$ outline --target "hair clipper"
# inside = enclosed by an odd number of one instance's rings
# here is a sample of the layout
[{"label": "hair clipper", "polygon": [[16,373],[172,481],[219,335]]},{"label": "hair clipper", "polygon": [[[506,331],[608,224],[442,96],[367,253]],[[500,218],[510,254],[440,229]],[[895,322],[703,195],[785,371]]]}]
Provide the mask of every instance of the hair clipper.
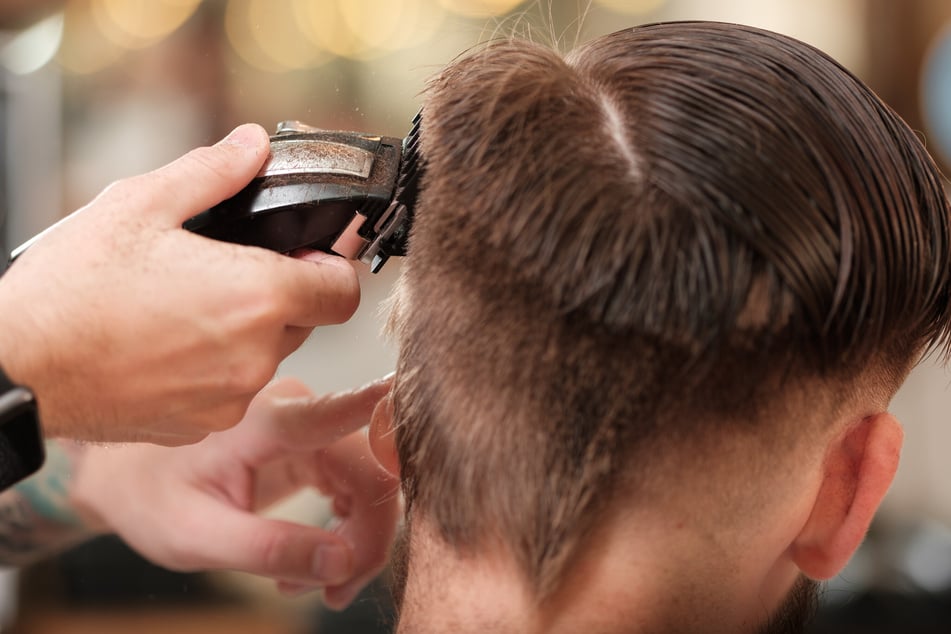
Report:
[{"label": "hair clipper", "polygon": [[186,221],[183,227],[198,234],[224,241],[288,252],[301,247],[311,248],[366,262],[375,274],[390,257],[404,255],[418,191],[421,163],[418,145],[421,116],[417,113],[409,134],[403,139],[352,132],[328,131],[295,122],[282,122],[271,140],[271,155],[258,175],[237,195]]},{"label": "hair clipper", "polygon": [[[235,196],[187,220],[183,225],[188,230],[214,239],[287,253],[303,246],[366,262],[376,274],[390,257],[404,255],[418,191],[422,164],[418,146],[421,115],[417,113],[409,134],[403,139],[354,132],[328,131],[292,121],[279,124],[276,134],[270,138],[270,156],[256,177]],[[9,264],[44,235],[45,230],[12,251]]]}]

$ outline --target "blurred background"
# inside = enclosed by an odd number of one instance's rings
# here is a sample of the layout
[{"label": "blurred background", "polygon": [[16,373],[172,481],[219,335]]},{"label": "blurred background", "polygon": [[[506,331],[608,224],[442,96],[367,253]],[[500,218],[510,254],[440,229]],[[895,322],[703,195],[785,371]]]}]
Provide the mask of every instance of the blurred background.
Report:
[{"label": "blurred background", "polygon": [[[322,127],[404,136],[428,77],[465,49],[489,38],[517,33],[567,49],[579,41],[639,23],[675,19],[710,19],[741,22],[789,34],[822,48],[865,80],[919,132],[947,172],[951,161],[951,3],[947,0],[627,0],[151,0],[0,0],[0,207],[3,241],[7,251],[90,199],[111,181],[158,167],[195,146],[213,143],[240,122],[255,121],[272,130],[280,120],[297,119]],[[375,584],[346,613],[324,612],[318,596],[282,599],[268,583],[237,574],[178,575],[147,564],[114,539],[104,538],[22,571],[5,571],[0,578],[0,628],[22,634],[148,633],[294,633],[387,631],[390,613],[384,583]],[[817,632],[947,632],[951,619],[951,443],[949,374],[930,360],[916,370],[892,408],[906,426],[906,447],[898,478],[867,541],[844,574],[829,585]],[[400,270],[394,260],[376,277],[363,270],[364,301],[353,322],[319,331],[279,371],[300,377],[318,392],[347,388],[390,371],[395,353],[380,336],[382,302]],[[327,520],[327,508],[318,497],[302,493],[275,510],[275,514],[311,523]]]}]

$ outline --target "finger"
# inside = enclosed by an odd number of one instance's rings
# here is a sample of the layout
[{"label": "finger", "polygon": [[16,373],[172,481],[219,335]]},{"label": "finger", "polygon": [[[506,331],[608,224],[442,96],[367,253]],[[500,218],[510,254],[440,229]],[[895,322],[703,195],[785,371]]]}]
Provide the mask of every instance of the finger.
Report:
[{"label": "finger", "polygon": [[362,434],[353,434],[321,452],[335,499],[335,508],[344,512],[334,532],[350,544],[353,554],[353,576],[344,583],[328,586],[325,590],[325,603],[335,609],[341,609],[350,603],[368,583],[378,575],[388,560],[400,513],[397,480],[391,477],[369,458],[369,446]]},{"label": "finger", "polygon": [[297,383],[279,382],[268,388],[270,410],[269,428],[262,430],[267,437],[278,439],[281,445],[275,451],[288,448],[297,451],[307,451],[328,446],[366,425],[376,405],[389,391],[392,379],[388,376],[351,391],[318,397],[310,393],[300,394]]},{"label": "finger", "polygon": [[[213,513],[213,520],[191,531],[184,549],[200,558],[200,567],[210,569],[232,569],[308,586],[324,586],[352,579],[354,557],[351,549],[345,540],[323,529],[274,519],[265,518],[224,505],[210,504],[207,508],[207,513]],[[213,536],[207,534],[212,529]]]},{"label": "finger", "polygon": [[175,204],[165,206],[161,211],[164,215],[163,220],[176,227],[192,216],[234,195],[253,179],[270,153],[267,133],[257,124],[246,124],[236,128],[224,139],[214,146],[198,148],[143,177],[138,177],[137,183],[146,195],[151,193],[157,197],[175,195]]},{"label": "finger", "polygon": [[343,258],[314,251],[303,259],[280,257],[275,260],[275,273],[272,278],[284,300],[290,325],[305,327],[342,323],[349,319],[357,309],[360,299],[359,279],[353,266]]}]

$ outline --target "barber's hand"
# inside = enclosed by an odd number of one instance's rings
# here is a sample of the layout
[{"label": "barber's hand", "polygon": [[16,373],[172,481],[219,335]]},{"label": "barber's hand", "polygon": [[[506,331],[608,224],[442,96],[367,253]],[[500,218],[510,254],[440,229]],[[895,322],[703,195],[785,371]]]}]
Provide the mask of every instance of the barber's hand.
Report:
[{"label": "barber's hand", "polygon": [[13,380],[34,389],[47,435],[110,441],[144,440],[169,445],[197,442],[208,433],[237,424],[252,398],[272,377],[280,361],[299,346],[315,326],[347,321],[360,301],[356,273],[344,259],[315,253],[300,261],[262,249],[221,243],[181,229],[184,220],[237,193],[258,171],[269,153],[267,134],[258,126],[245,124],[215,146],[197,149],[156,171],[114,183],[88,205],[52,229],[22,255],[0,280],[0,364]]},{"label": "barber's hand", "polygon": [[[327,605],[342,609],[385,565],[399,516],[398,483],[373,461],[364,432],[357,430],[368,422],[375,405],[390,387],[384,380],[356,391],[317,399],[297,380],[281,380],[267,387],[252,403],[244,420],[236,428],[211,435],[198,444],[175,448],[146,445],[87,446],[73,481],[73,503],[88,515],[91,526],[118,533],[132,548],[156,563],[177,570],[232,569],[272,577],[287,594],[324,586]],[[333,498],[333,508],[340,521],[332,531],[258,516],[255,512],[305,487],[315,487]]]}]

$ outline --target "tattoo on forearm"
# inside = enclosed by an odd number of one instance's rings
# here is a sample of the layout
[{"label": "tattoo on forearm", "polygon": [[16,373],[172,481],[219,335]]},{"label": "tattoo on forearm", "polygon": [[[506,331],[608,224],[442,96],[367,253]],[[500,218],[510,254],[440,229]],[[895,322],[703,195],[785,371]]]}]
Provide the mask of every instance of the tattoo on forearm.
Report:
[{"label": "tattoo on forearm", "polygon": [[89,537],[90,533],[70,504],[69,487],[75,461],[79,459],[79,449],[68,450],[57,442],[51,441],[46,444],[47,455],[46,462],[40,471],[14,487],[0,494],[0,564],[25,565],[73,545]]}]

